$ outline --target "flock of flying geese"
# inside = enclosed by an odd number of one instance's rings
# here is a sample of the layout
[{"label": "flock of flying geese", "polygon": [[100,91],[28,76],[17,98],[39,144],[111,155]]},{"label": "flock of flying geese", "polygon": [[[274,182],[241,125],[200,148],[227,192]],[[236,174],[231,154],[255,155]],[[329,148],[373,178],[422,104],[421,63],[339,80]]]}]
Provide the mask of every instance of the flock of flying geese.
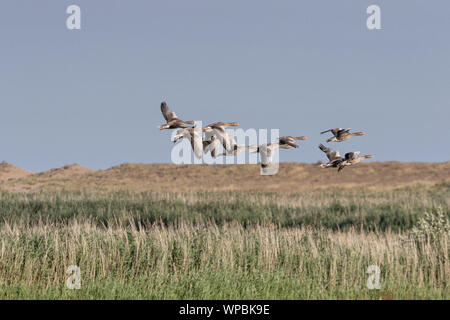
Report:
[{"label": "flock of flying geese", "polygon": [[[174,144],[181,139],[189,139],[196,158],[201,158],[202,152],[206,153],[210,152],[212,157],[223,156],[234,156],[243,151],[250,149],[256,149],[252,153],[260,153],[260,164],[263,169],[268,167],[272,162],[273,153],[275,148],[285,149],[298,148],[297,140],[308,140],[305,136],[296,137],[292,136],[285,136],[278,138],[277,142],[258,145],[238,145],[233,137],[227,134],[226,129],[231,126],[239,126],[240,124],[236,122],[217,122],[200,129],[194,127],[195,121],[184,121],[178,118],[176,114],[167,106],[166,102],[161,102],[161,111],[167,123],[159,126],[159,130],[170,129],[178,129],[177,134],[174,138]],[[373,158],[373,155],[367,155],[361,156],[359,151],[346,153],[343,158],[340,156],[339,151],[329,148],[322,144],[318,146],[326,155],[329,161],[319,165],[323,168],[336,168],[340,171],[347,166],[351,166],[360,162],[367,158]],[[330,132],[334,135],[326,141],[329,142],[342,142],[347,140],[354,136],[360,136],[365,134],[365,132],[350,132],[351,129],[334,128],[321,132],[321,134]],[[218,151],[221,144],[225,152],[218,154]],[[205,133],[206,138],[203,138],[203,133]]]}]

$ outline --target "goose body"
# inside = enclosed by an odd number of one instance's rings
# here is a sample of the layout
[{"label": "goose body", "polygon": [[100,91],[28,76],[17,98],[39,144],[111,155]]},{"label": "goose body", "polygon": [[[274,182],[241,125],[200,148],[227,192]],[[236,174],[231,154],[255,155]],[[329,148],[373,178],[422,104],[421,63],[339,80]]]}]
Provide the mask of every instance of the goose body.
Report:
[{"label": "goose body", "polygon": [[236,143],[233,137],[229,136],[227,132],[226,133],[226,128],[230,126],[239,126],[239,123],[235,122],[218,122],[211,124],[207,125],[204,129],[208,136],[215,136],[222,144],[226,152],[232,152]]},{"label": "goose body", "polygon": [[343,170],[346,166],[350,166],[359,163],[365,159],[370,158],[374,158],[374,155],[366,155],[362,156],[358,155],[361,153],[358,151],[354,152],[350,152],[345,154],[344,162],[343,160],[338,166],[338,171],[339,171]]},{"label": "goose body", "polygon": [[190,143],[195,155],[197,158],[201,158],[203,150],[203,148],[202,129],[192,128],[187,128],[183,129],[179,129],[177,132],[177,136],[174,137],[174,143],[181,139],[189,139]]},{"label": "goose body", "polygon": [[252,153],[259,153],[260,155],[260,160],[261,168],[265,168],[269,166],[272,162],[273,158],[273,153],[276,148],[285,149],[289,149],[294,147],[287,145],[280,145],[280,143],[267,143],[257,146],[257,150]]},{"label": "goose body", "polygon": [[287,145],[291,146],[295,148],[297,148],[300,146],[295,142],[298,140],[307,140],[307,137],[303,136],[298,137],[288,136],[283,136],[278,139],[280,145]]},{"label": "goose body", "polygon": [[239,145],[235,144],[233,147],[233,149],[231,151],[222,153],[221,155],[224,156],[234,156],[250,148],[256,148],[259,146],[255,145],[248,145],[250,146],[243,145]]},{"label": "goose body", "polygon": [[196,123],[193,121],[186,121],[180,120],[174,112],[167,106],[166,102],[162,102],[161,105],[161,111],[166,121],[166,124],[160,125],[159,128],[161,130],[168,129],[187,128],[191,126],[189,125],[193,125]]},{"label": "goose body", "polygon": [[338,167],[338,165],[344,161],[344,158],[340,156],[339,151],[335,150],[332,149],[327,147],[320,143],[319,148],[319,149],[323,151],[326,155],[329,161],[328,163],[319,165],[323,168],[334,167]]},{"label": "goose body", "polygon": [[213,135],[214,136],[211,136],[209,140],[204,140],[203,143],[203,151],[206,155],[209,151],[214,159],[217,156],[220,145],[220,141]]},{"label": "goose body", "polygon": [[320,133],[323,134],[327,132],[331,132],[334,136],[334,137],[328,139],[327,142],[341,142],[349,139],[354,136],[366,135],[365,134],[365,132],[358,132],[350,133],[351,128],[344,129],[342,128],[332,128],[334,129],[329,129],[322,132]]}]

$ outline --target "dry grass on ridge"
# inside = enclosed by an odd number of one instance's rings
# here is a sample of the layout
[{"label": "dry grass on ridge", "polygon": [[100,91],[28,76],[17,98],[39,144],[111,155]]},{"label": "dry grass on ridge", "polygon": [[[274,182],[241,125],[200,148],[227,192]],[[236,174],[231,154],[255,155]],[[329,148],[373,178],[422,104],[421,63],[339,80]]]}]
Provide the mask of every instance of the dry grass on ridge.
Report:
[{"label": "dry grass on ridge", "polygon": [[65,190],[105,190],[158,191],[177,192],[196,191],[252,191],[275,192],[297,192],[314,189],[333,187],[357,188],[362,187],[381,189],[402,187],[417,184],[432,185],[450,181],[450,162],[438,163],[423,163],[377,162],[363,163],[346,169],[339,173],[335,170],[319,168],[317,164],[311,164],[288,162],[282,162],[278,174],[271,176],[260,176],[259,165],[203,165],[145,164],[124,164],[105,170],[93,170],[77,165],[73,165],[40,173],[32,173],[5,163],[0,164],[0,190],[25,192]]}]

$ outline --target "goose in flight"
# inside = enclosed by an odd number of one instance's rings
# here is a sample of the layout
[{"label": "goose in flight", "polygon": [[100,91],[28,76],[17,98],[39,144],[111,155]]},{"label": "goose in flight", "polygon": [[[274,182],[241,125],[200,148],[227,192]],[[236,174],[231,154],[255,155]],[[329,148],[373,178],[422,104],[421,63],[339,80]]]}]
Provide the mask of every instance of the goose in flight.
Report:
[{"label": "goose in flight", "polygon": [[204,129],[192,128],[186,128],[182,129],[178,129],[177,134],[174,138],[174,143],[181,139],[189,139],[190,143],[196,157],[200,159],[202,156],[203,148],[204,146],[202,136],[202,132],[204,132]]},{"label": "goose in flight", "polygon": [[190,124],[191,125],[193,125],[196,123],[193,121],[186,121],[180,120],[174,112],[167,106],[166,102],[162,102],[161,105],[161,111],[166,121],[166,124],[160,125],[159,128],[160,130],[169,129],[184,128],[188,128]]},{"label": "goose in flight", "polygon": [[332,149],[327,147],[320,143],[319,147],[326,155],[329,161],[329,162],[325,164],[321,164],[320,167],[325,168],[332,167],[336,167],[345,160],[344,159],[344,158],[340,156],[339,151],[335,150]]},{"label": "goose in flight", "polygon": [[250,145],[248,146],[244,145],[240,145],[234,144],[233,148],[231,151],[222,153],[221,156],[234,156],[248,149],[253,148],[258,148],[258,145]]},{"label": "goose in flight", "polygon": [[365,132],[360,132],[350,133],[351,128],[344,129],[342,128],[335,128],[333,129],[329,129],[325,131],[321,132],[321,134],[323,134],[327,132],[331,132],[334,136],[334,137],[328,139],[327,142],[341,142],[349,139],[354,136],[366,135],[365,134]]},{"label": "goose in flight", "polygon": [[280,145],[287,145],[291,146],[295,148],[297,148],[300,146],[295,142],[298,140],[307,140],[307,137],[303,136],[299,137],[287,136],[283,136],[278,139]]},{"label": "goose in flight", "polygon": [[280,143],[267,143],[257,146],[256,151],[251,152],[254,153],[258,153],[260,154],[260,158],[261,168],[265,168],[269,166],[272,162],[273,154],[275,149],[277,148],[284,149],[288,149],[293,148],[292,146],[288,145],[280,145]]},{"label": "goose in flight", "polygon": [[230,137],[226,131],[226,128],[230,126],[239,126],[240,124],[236,122],[215,122],[217,123],[210,124],[203,128],[207,134],[207,136],[215,136],[222,144],[226,152],[231,152],[236,144],[234,138]]},{"label": "goose in flight", "polygon": [[220,142],[219,139],[216,139],[216,136],[212,135],[209,140],[203,140],[203,151],[206,155],[209,151],[214,159],[217,156],[218,150],[220,146]]},{"label": "goose in flight", "polygon": [[344,161],[340,162],[338,165],[338,171],[340,171],[346,167],[347,166],[353,165],[359,163],[365,159],[368,158],[374,158],[374,155],[366,155],[362,156],[358,155],[361,153],[358,151],[354,152],[350,152],[345,154],[345,156]]}]

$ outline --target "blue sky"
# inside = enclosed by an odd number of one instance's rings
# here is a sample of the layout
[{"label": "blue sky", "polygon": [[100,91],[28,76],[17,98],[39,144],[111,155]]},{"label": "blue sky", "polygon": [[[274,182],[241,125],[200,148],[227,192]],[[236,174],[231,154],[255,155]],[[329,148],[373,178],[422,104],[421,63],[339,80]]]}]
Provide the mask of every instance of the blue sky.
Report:
[{"label": "blue sky", "polygon": [[[3,0],[0,6],[1,76],[0,159],[30,170],[39,171],[74,163],[97,169],[104,169],[125,162],[170,162],[170,132],[160,132],[156,127],[164,121],[158,107],[164,99],[182,119],[209,122],[238,120],[243,128],[278,128],[281,135],[305,135],[309,138],[300,149],[282,152],[281,161],[313,162],[326,159],[316,146],[327,138],[319,132],[334,127],[347,127],[368,132],[366,136],[331,145],[344,152],[357,150],[375,155],[377,161],[450,161],[449,135],[450,103],[450,1],[381,0],[303,1],[210,1],[105,1],[101,0],[43,1]],[[66,7],[72,4],[80,5],[82,14],[81,30],[67,30],[66,25]],[[382,30],[369,31],[366,26],[366,8],[372,4],[380,5]]]}]

